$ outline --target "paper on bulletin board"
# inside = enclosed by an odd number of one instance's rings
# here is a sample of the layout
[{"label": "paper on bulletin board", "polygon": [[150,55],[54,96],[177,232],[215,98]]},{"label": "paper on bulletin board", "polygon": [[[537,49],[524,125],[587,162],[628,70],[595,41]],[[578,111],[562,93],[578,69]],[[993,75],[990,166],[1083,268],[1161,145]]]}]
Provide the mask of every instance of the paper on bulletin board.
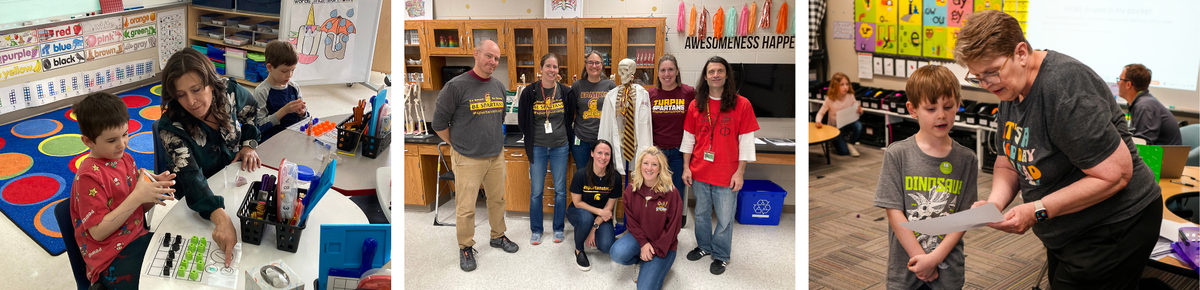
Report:
[{"label": "paper on bulletin board", "polygon": [[921,56],[922,51],[921,50],[922,46],[921,41],[922,25],[900,25],[900,29],[898,35],[898,49],[897,53],[902,55],[917,56]]},{"label": "paper on bulletin board", "polygon": [[907,60],[906,63],[906,72],[905,76],[907,77],[911,77],[911,76],[919,66],[919,62],[915,60]]},{"label": "paper on bulletin board", "polygon": [[923,23],[923,18],[922,14],[923,10],[921,6],[923,4],[921,0],[912,1],[896,0],[899,3],[898,8],[898,23],[901,25],[912,25],[921,26]]},{"label": "paper on bulletin board", "polygon": [[959,27],[946,27],[946,59],[954,59],[954,51],[958,37],[959,32],[961,28]]},{"label": "paper on bulletin board", "polygon": [[872,54],[868,53],[858,53],[858,79],[873,79],[873,59]]},{"label": "paper on bulletin board", "polygon": [[898,20],[899,9],[898,4],[899,0],[895,1],[871,1],[876,6],[872,9],[877,9],[876,12],[877,24],[884,25],[898,25]]},{"label": "paper on bulletin board", "polygon": [[582,17],[582,0],[544,0],[544,18],[578,18]]},{"label": "paper on bulletin board", "polygon": [[42,71],[42,68],[40,64],[40,60],[34,60],[3,66],[0,66],[0,81],[8,80],[28,75]]},{"label": "paper on bulletin board", "polygon": [[955,0],[947,3],[947,27],[962,27],[965,20],[974,12],[974,0]]},{"label": "paper on bulletin board", "polygon": [[4,113],[12,112],[18,110],[25,108],[26,104],[22,92],[24,88],[25,84],[18,84],[0,89],[0,100],[4,103],[2,111]]},{"label": "paper on bulletin board", "polygon": [[86,21],[82,22],[82,34],[89,34],[97,32],[124,29],[123,17],[109,17]]},{"label": "paper on bulletin board", "polygon": [[878,1],[876,0],[854,0],[855,8],[854,21],[862,23],[874,23],[878,22],[875,11],[879,10],[877,5]]},{"label": "paper on bulletin board", "polygon": [[900,226],[919,233],[927,235],[942,235],[951,233],[960,232],[975,228],[986,226],[986,223],[1004,221],[1004,218],[994,203],[989,203],[970,209],[962,211],[949,215],[923,220],[900,223]]},{"label": "paper on bulletin board", "polygon": [[924,0],[922,9],[923,25],[927,27],[934,26],[947,26],[947,19],[948,5],[952,5],[951,1],[943,0]]},{"label": "paper on bulletin board", "polygon": [[0,49],[4,49],[12,47],[18,47],[31,44],[35,44],[39,42],[38,35],[36,30],[29,30],[27,31],[23,31],[5,34],[0,34]]},{"label": "paper on bulletin board", "polygon": [[875,40],[876,40],[875,33],[875,23],[860,22],[862,23],[855,23],[857,28],[855,32],[855,50],[862,52],[874,52],[876,47]]},{"label": "paper on bulletin board", "polygon": [[876,45],[875,52],[880,53],[893,54],[897,54],[897,43],[898,27],[894,24],[876,24]]},{"label": "paper on bulletin board", "polygon": [[995,10],[1002,11],[1003,0],[975,0],[974,5],[975,7],[974,12],[980,12],[984,10]]},{"label": "paper on bulletin board", "polygon": [[890,58],[885,58],[883,59],[884,67],[884,73],[882,74],[889,76],[896,76],[895,71],[895,60]]},{"label": "paper on bulletin board", "polygon": [[158,40],[158,48],[159,62],[164,67],[170,56],[188,46],[187,41],[187,32],[186,30],[184,9],[176,9],[178,10],[167,11],[159,13],[157,18]]},{"label": "paper on bulletin board", "polygon": [[918,68],[926,66],[930,64],[930,62],[924,61],[919,61],[917,67]]},{"label": "paper on bulletin board", "polygon": [[832,35],[834,39],[853,39],[855,34],[855,27],[853,22],[843,21],[833,21],[833,33]]},{"label": "paper on bulletin board", "polygon": [[870,65],[875,67],[875,74],[883,74],[883,58],[880,58],[880,56],[874,56],[876,57],[870,61],[874,62],[875,63]]},{"label": "paper on bulletin board", "polygon": [[923,51],[922,55],[926,57],[937,58],[948,58],[947,55],[946,39],[945,32],[947,27],[935,26],[925,26],[922,36],[922,43]]}]

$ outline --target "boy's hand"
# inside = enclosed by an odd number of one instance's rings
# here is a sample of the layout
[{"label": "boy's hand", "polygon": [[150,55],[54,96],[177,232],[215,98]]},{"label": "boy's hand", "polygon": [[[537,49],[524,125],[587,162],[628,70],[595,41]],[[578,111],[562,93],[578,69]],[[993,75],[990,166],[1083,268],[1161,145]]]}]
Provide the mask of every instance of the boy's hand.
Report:
[{"label": "boy's hand", "polygon": [[928,282],[935,280],[938,276],[937,269],[937,265],[942,262],[928,254],[913,256],[909,261],[907,266],[909,270],[915,273],[920,280]]},{"label": "boy's hand", "polygon": [[[973,208],[978,207],[986,204],[990,202],[986,200],[981,200],[983,201],[977,201],[970,207]],[[1000,205],[996,204],[996,207],[997,205],[999,211],[1003,211],[1003,208],[1000,208]]]},{"label": "boy's hand", "polygon": [[177,175],[168,171],[165,171],[157,175],[152,175],[154,179],[154,180],[161,181],[168,181],[173,180],[176,176]]},{"label": "boy's hand", "polygon": [[137,204],[154,203],[161,205],[165,205],[164,200],[176,200],[172,195],[176,190],[169,187],[176,183],[172,180],[166,180],[168,181],[148,182],[138,182],[128,198],[132,198]]}]

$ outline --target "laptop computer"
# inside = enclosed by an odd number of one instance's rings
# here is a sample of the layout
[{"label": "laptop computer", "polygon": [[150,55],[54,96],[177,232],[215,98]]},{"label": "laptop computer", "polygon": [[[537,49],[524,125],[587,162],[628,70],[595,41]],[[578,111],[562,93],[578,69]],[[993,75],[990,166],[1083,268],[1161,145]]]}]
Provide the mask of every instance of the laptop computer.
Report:
[{"label": "laptop computer", "polygon": [[1163,149],[1162,167],[1160,173],[1160,178],[1165,179],[1173,179],[1180,178],[1186,163],[1191,147],[1184,145],[1160,145]]}]

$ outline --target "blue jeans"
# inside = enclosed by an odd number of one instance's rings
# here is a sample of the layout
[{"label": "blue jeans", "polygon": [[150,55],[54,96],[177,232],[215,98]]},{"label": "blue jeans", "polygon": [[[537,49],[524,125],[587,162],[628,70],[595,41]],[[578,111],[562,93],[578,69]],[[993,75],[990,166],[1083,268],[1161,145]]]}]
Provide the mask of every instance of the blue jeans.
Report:
[{"label": "blue jeans", "polygon": [[[591,147],[594,143],[590,143],[580,140],[578,145],[570,145],[571,156],[575,163],[576,170],[579,170],[585,166],[591,160],[590,153]],[[572,143],[575,140],[571,140]]]},{"label": "blue jeans", "polygon": [[[678,147],[677,148],[665,149],[661,150],[667,159],[668,166],[672,174],[672,179],[673,185],[677,188],[680,193],[682,198],[685,188],[684,182],[682,178],[683,164],[683,156]],[[683,212],[686,212],[686,204],[685,209]]]},{"label": "blue jeans", "polygon": [[849,155],[848,143],[857,143],[863,130],[863,126],[858,120],[839,129],[840,131],[840,135],[834,139],[834,144],[837,155]]},{"label": "blue jeans", "polygon": [[[728,262],[730,258],[732,235],[732,224],[734,219],[736,204],[736,193],[728,186],[717,186],[694,180],[692,187],[697,203],[695,210],[695,234],[698,245],[703,250],[710,253],[716,259]],[[717,223],[714,231],[711,217],[714,210],[717,216]]]},{"label": "blue jeans", "polygon": [[614,243],[610,252],[610,256],[613,261],[622,265],[632,265],[637,263],[641,263],[640,273],[638,273],[637,285],[637,289],[641,290],[650,289],[661,289],[667,273],[675,261],[677,251],[669,251],[664,259],[654,255],[650,261],[642,261],[640,257],[641,253],[641,246],[631,233],[623,236]]},{"label": "blue jeans", "polygon": [[[568,209],[568,220],[574,228],[574,233],[575,249],[579,251],[584,251],[586,239],[589,235],[596,217],[592,212],[573,206]],[[611,218],[609,221],[603,222],[597,227],[594,238],[596,247],[603,253],[609,253],[615,238],[613,221]]]},{"label": "blue jeans", "polygon": [[564,220],[567,206],[566,191],[568,145],[554,147],[533,146],[533,160],[530,165],[531,194],[530,201],[530,216],[532,233],[543,233],[543,196],[547,165],[552,173],[555,194],[554,201],[553,230],[558,233],[565,230]]}]

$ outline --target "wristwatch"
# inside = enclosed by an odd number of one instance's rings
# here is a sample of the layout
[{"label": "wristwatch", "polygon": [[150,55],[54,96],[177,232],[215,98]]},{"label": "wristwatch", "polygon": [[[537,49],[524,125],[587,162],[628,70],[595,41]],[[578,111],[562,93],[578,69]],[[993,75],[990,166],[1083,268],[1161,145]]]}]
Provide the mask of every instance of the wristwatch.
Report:
[{"label": "wristwatch", "polygon": [[1035,218],[1037,222],[1042,222],[1048,220],[1049,216],[1047,211],[1040,200],[1034,201],[1035,211]]},{"label": "wristwatch", "polygon": [[259,144],[256,140],[246,140],[248,141],[244,141],[242,145],[256,150],[256,149]]}]

